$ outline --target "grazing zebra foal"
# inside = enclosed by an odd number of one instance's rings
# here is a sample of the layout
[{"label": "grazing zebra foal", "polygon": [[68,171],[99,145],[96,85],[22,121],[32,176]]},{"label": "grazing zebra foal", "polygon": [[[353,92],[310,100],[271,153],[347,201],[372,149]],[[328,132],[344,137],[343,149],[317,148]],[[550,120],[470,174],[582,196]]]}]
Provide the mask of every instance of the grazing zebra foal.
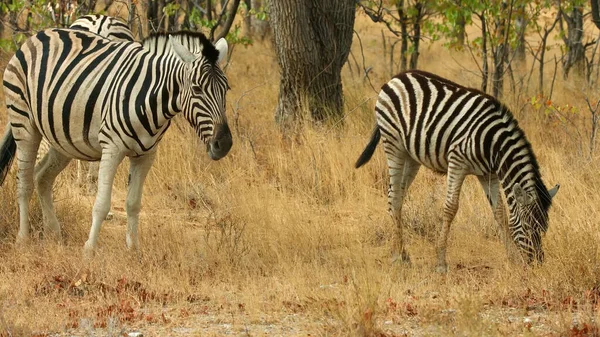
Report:
[{"label": "grazing zebra foal", "polygon": [[[60,238],[60,228],[52,203],[52,186],[56,177],[66,166],[72,158],[83,160],[100,160],[97,197],[93,209],[92,224],[89,237],[84,246],[86,253],[91,253],[96,245],[101,225],[109,211],[112,186],[117,167],[126,155],[130,160],[130,178],[126,203],[128,222],[126,241],[128,247],[137,249],[139,245],[137,228],[144,180],[153,162],[159,142],[177,114],[182,113],[207,147],[208,156],[215,161],[224,157],[233,144],[225,113],[226,93],[229,87],[225,76],[218,64],[227,52],[227,42],[222,38],[214,46],[202,35],[202,54],[193,54],[175,39],[162,39],[164,43],[171,43],[174,53],[158,55],[143,49],[139,43],[111,41],[89,32],[66,29],[48,29],[30,37],[7,64],[3,82],[9,122],[0,146],[0,185],[4,180],[16,151],[18,166],[18,200],[20,215],[19,241],[27,238],[29,233],[28,207],[34,181],[39,193],[44,222]],[[33,166],[41,138],[47,139],[51,146],[43,166],[34,173]]]},{"label": "grazing zebra foal", "polygon": [[[447,272],[446,252],[447,240],[451,223],[458,209],[460,189],[466,176],[470,174],[477,176],[485,192],[496,219],[503,229],[505,242],[509,248],[509,234],[530,263],[535,260],[541,263],[543,259],[541,236],[548,228],[548,209],[559,185],[548,191],[542,181],[537,162],[530,144],[509,110],[494,98],[474,89],[469,89],[435,75],[420,71],[410,71],[398,75],[382,87],[375,107],[377,123],[370,141],[356,163],[357,168],[369,161],[381,137],[382,138],[389,171],[390,181],[388,200],[390,210],[396,225],[396,242],[394,246],[394,259],[401,258],[408,261],[408,256],[403,246],[401,212],[404,196],[415,177],[421,164],[436,172],[447,173],[447,193],[444,206],[443,221],[437,244],[437,271]],[[507,198],[510,213],[509,224],[505,224],[506,214],[500,192],[500,183]]]},{"label": "grazing zebra foal", "polygon": [[[118,19],[113,17],[101,15],[86,15],[77,19],[69,28],[87,31],[91,32],[114,41],[134,41],[133,34],[126,24]],[[86,166],[84,162],[77,160],[77,184],[81,186],[85,184],[88,193],[94,193],[98,178],[99,162],[91,162]],[[50,149],[50,145],[46,139],[42,139],[36,160],[40,161]],[[87,171],[84,184],[84,170]],[[112,215],[109,211],[109,217]]]}]

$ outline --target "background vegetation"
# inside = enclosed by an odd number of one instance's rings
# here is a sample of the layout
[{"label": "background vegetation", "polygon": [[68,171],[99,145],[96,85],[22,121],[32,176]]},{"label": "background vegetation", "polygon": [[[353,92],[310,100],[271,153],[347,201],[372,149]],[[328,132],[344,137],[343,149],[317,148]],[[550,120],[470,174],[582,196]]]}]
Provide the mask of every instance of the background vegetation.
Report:
[{"label": "background vegetation", "polygon": [[[226,70],[232,89],[228,95],[228,115],[235,139],[231,153],[219,162],[210,161],[191,130],[181,121],[175,124],[160,146],[158,158],[148,177],[140,222],[141,252],[138,256],[125,251],[125,203],[127,164],[123,164],[117,175],[113,201],[114,219],[103,224],[97,257],[85,262],[80,251],[89,231],[93,198],[75,184],[75,164],[59,177],[55,190],[55,202],[65,237],[62,245],[41,238],[41,212],[36,204],[31,215],[38,234],[27,247],[14,246],[18,222],[14,173],[9,176],[0,192],[0,336],[113,335],[140,329],[147,336],[191,335],[218,336],[226,334],[299,336],[304,335],[349,336],[460,335],[475,336],[517,335],[586,336],[599,334],[600,258],[598,222],[600,215],[600,159],[594,150],[598,87],[597,28],[591,23],[587,4],[580,4],[583,19],[584,73],[570,72],[566,79],[562,65],[568,54],[557,17],[558,3],[531,2],[544,7],[525,29],[525,56],[521,63],[504,61],[502,96],[522,124],[538,157],[546,184],[562,183],[550,213],[550,228],[545,238],[546,263],[534,269],[508,263],[490,211],[476,178],[466,179],[460,208],[451,232],[448,259],[451,271],[445,276],[434,272],[434,242],[444,195],[444,177],[422,169],[410,191],[405,208],[409,252],[413,260],[412,267],[390,264],[392,221],[386,213],[387,167],[381,150],[364,169],[354,170],[353,163],[367,142],[374,122],[373,107],[379,87],[415,55],[413,23],[407,25],[407,54],[398,52],[403,36],[372,20],[379,16],[399,32],[397,3],[363,2],[358,6],[351,54],[342,74],[345,106],[342,120],[300,124],[284,135],[272,118],[278,102],[279,76],[275,52],[269,41],[247,33],[241,4],[237,37],[249,43],[234,48]],[[482,37],[482,18],[496,18],[491,6],[473,8],[471,16],[465,15],[464,42],[459,44],[452,22],[458,18],[452,11],[428,10],[419,42],[417,67],[474,87],[482,87],[484,58],[491,73],[495,68],[491,45],[497,51],[499,41]],[[30,1],[20,8],[19,31],[5,22],[0,69],[4,67],[23,35],[52,24],[43,8],[35,12]],[[128,4],[116,2],[104,10],[99,2],[94,9],[128,19]],[[147,33],[144,3],[134,3],[141,18],[142,35]],[[402,14],[414,18],[413,2],[405,2]],[[506,55],[515,54],[511,32]],[[7,122],[4,107],[0,105],[0,126]],[[577,6],[560,3],[568,14]],[[212,3],[214,13],[220,13],[220,3]],[[3,6],[4,19],[13,14]],[[507,19],[512,32],[516,21]],[[210,26],[195,26],[209,33]],[[484,40],[490,49],[483,53]]]}]

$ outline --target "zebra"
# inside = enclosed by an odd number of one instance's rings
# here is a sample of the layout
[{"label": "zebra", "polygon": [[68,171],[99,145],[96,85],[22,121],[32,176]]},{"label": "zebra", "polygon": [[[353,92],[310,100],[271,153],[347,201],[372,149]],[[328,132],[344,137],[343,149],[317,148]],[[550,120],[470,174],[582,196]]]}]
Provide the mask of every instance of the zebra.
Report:
[{"label": "zebra", "polygon": [[[133,42],[134,38],[133,34],[127,25],[122,21],[117,18],[109,16],[94,14],[82,16],[71,24],[69,28],[88,31],[104,37],[114,41],[120,41]],[[95,184],[98,178],[99,162],[89,162],[88,166],[81,161],[77,161],[77,182],[80,186],[84,180],[83,176],[84,166],[87,166],[85,183],[88,193],[93,193]],[[41,160],[45,154],[49,151],[50,145],[45,139],[42,139],[36,160]],[[109,211],[108,217],[112,218],[112,213]]]},{"label": "zebra", "polygon": [[[508,108],[493,97],[475,89],[467,88],[436,75],[422,71],[407,71],[396,76],[381,88],[376,105],[376,125],[369,142],[354,166],[359,168],[370,160],[381,137],[386,155],[390,181],[388,193],[388,206],[396,226],[393,260],[411,261],[403,243],[401,213],[404,196],[415,177],[421,165],[438,172],[447,174],[447,192],[443,211],[443,223],[437,242],[437,272],[447,273],[446,249],[450,225],[458,209],[460,190],[466,175],[475,175],[482,186],[492,209],[496,221],[504,231],[504,239],[508,251],[511,236],[528,263],[544,261],[541,237],[548,229],[548,209],[560,185],[556,185],[552,190],[547,190],[541,178],[537,161],[529,141]],[[506,213],[500,192],[500,184],[505,193],[510,214],[509,224],[506,224]]]},{"label": "zebra", "polygon": [[[134,38],[133,34],[126,24],[118,18],[104,15],[94,14],[82,16],[78,19],[68,28],[88,31],[115,41],[126,41],[133,42]],[[186,47],[192,53],[200,55],[202,52],[204,34],[187,31],[180,31],[169,33],[153,33],[150,37],[143,40],[142,43],[145,49],[153,53],[163,55],[173,52],[171,44],[166,40],[171,36]],[[80,186],[84,180],[87,187],[87,193],[95,193],[94,186],[95,188],[98,179],[99,163],[98,161],[89,162],[85,170],[83,162],[77,160],[77,181]],[[45,153],[49,150],[50,144],[44,139],[42,139],[37,159],[41,159]],[[109,212],[108,218],[112,218],[112,212]],[[86,170],[86,179],[82,178]]]},{"label": "zebra", "polygon": [[[170,43],[173,53],[158,55],[145,50],[138,42],[115,42],[86,31],[54,28],[42,31],[28,39],[9,61],[5,71],[3,83],[9,122],[0,145],[0,186],[4,180],[12,160],[16,155],[18,164],[17,181],[20,222],[17,242],[25,241],[29,234],[28,205],[35,182],[40,199],[44,223],[57,238],[61,238],[61,230],[52,203],[52,186],[56,177],[73,158],[84,160],[100,160],[97,196],[93,208],[92,223],[88,239],[83,247],[86,257],[95,251],[101,226],[109,210],[113,180],[119,163],[127,156],[130,161],[130,176],[126,204],[128,223],[126,238],[127,248],[139,250],[138,225],[143,183],[155,157],[157,146],[176,114],[182,113],[206,146],[208,156],[213,160],[219,160],[227,154],[232,146],[232,137],[227,121],[225,110],[226,94],[229,87],[226,76],[218,66],[229,49],[224,38],[213,44],[205,37],[201,36],[202,50],[200,55],[193,54],[174,38],[162,39],[163,43]],[[41,138],[47,139],[52,146],[34,177],[33,165]]]}]

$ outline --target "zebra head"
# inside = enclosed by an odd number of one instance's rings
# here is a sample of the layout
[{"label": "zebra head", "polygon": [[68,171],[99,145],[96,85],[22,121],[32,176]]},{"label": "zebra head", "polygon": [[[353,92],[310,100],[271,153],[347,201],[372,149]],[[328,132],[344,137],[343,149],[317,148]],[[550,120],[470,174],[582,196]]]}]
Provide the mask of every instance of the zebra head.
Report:
[{"label": "zebra head", "polygon": [[227,154],[232,146],[232,136],[227,123],[226,113],[226,93],[229,88],[226,76],[220,68],[219,64],[227,54],[228,48],[227,41],[223,37],[213,46],[205,37],[201,54],[192,53],[174,38],[170,37],[169,40],[175,53],[185,64],[187,78],[183,78],[183,85],[181,94],[183,111],[186,118],[202,141],[206,144],[209,157],[214,160],[219,160]]},{"label": "zebra head", "polygon": [[513,239],[524,254],[529,265],[534,262],[542,263],[544,258],[542,243],[542,237],[546,232],[548,228],[548,211],[552,199],[556,194],[560,186],[559,184],[550,190],[546,190],[546,187],[541,183],[537,184],[535,189],[531,191],[526,191],[518,182],[511,188],[515,203],[509,225],[512,233]]}]

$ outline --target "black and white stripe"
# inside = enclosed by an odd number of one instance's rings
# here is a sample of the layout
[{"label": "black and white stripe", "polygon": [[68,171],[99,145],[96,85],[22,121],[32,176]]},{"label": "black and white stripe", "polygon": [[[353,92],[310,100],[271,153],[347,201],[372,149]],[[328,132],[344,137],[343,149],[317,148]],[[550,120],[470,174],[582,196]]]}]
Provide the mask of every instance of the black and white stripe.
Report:
[{"label": "black and white stripe", "polygon": [[[438,271],[447,271],[446,250],[449,228],[458,208],[460,190],[466,175],[476,175],[484,189],[493,210],[496,220],[504,229],[505,243],[509,249],[509,236],[525,254],[529,262],[536,260],[541,262],[543,258],[541,238],[548,228],[548,210],[558,185],[549,192],[542,181],[537,162],[530,144],[510,111],[494,98],[477,90],[464,87],[435,75],[420,71],[409,71],[395,77],[381,88],[376,106],[377,123],[370,142],[356,163],[356,167],[360,167],[370,159],[380,139],[382,137],[390,175],[389,206],[397,227],[397,242],[394,248],[395,258],[408,258],[402,242],[401,211],[404,195],[415,177],[421,165],[438,172],[447,173],[447,193],[444,209],[444,221],[437,245]],[[508,225],[500,191],[500,184],[506,196],[510,214]]]},{"label": "black and white stripe", "polygon": [[[86,15],[77,19],[69,28],[87,31],[91,32],[114,41],[125,41],[134,42],[133,34],[125,23],[116,18],[103,15]],[[95,193],[97,182],[99,166],[99,162],[90,162],[86,165],[84,162],[77,160],[77,184],[81,186],[85,185],[88,193]],[[43,138],[38,151],[37,160],[39,161],[47,154],[50,148],[50,144]]]},{"label": "black and white stripe", "polygon": [[225,113],[225,95],[229,85],[218,64],[227,52],[227,44],[223,38],[213,46],[205,37],[201,36],[202,49],[200,54],[193,54],[175,39],[162,39],[163,43],[170,43],[173,53],[158,55],[145,50],[138,42],[114,42],[89,32],[67,29],[47,29],[28,39],[7,65],[4,76],[4,89],[9,121],[0,149],[0,177],[5,177],[16,141],[18,165],[18,200],[20,211],[20,228],[18,239],[27,239],[29,230],[28,205],[34,182],[33,166],[40,141],[43,137],[52,145],[40,169],[36,169],[35,178],[45,223],[60,236],[60,229],[52,204],[51,188],[54,180],[72,158],[84,160],[100,160],[98,190],[93,212],[92,227],[85,248],[89,253],[96,245],[101,224],[109,210],[112,185],[117,166],[125,156],[130,158],[130,180],[126,205],[128,220],[127,242],[129,247],[138,248],[137,226],[143,183],[154,158],[157,145],[169,127],[172,118],[181,112],[207,146],[209,157],[214,160],[224,157],[231,148],[232,140]]},{"label": "black and white stripe", "polygon": [[77,19],[69,28],[87,31],[91,32],[114,41],[134,41],[134,36],[127,24],[114,17],[102,15],[86,15]]}]

